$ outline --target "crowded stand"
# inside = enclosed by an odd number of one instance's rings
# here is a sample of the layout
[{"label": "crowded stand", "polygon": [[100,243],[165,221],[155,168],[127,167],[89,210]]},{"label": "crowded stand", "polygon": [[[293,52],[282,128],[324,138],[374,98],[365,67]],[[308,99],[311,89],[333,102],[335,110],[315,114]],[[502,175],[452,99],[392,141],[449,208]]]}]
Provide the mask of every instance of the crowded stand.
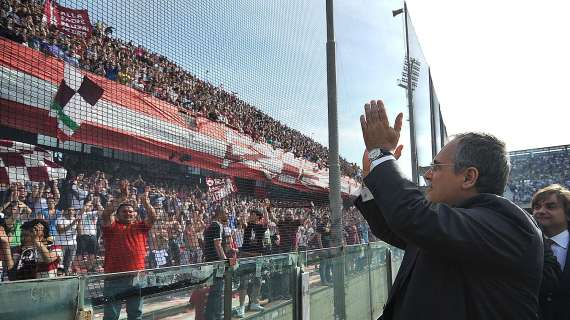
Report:
[{"label": "crowded stand", "polygon": [[[249,136],[258,142],[265,142],[277,148],[292,152],[296,157],[306,159],[315,163],[321,168],[327,167],[328,149],[308,137],[263,113],[253,106],[238,98],[235,94],[224,89],[222,85],[217,87],[195,76],[164,56],[152,52],[141,46],[112,36],[113,28],[101,22],[94,25],[91,37],[87,38],[69,36],[42,22],[43,10],[43,1],[35,0],[1,0],[0,36],[6,38],[60,59],[69,64],[148,94],[177,106],[179,112],[195,117],[204,117],[223,124]],[[357,165],[340,158],[340,164],[342,175],[361,180],[361,170]]]},{"label": "crowded stand", "polygon": [[570,151],[569,146],[562,146],[558,147],[554,147],[535,149],[516,151],[510,152],[511,170],[508,186],[513,195],[514,202],[527,206],[529,205],[533,195],[536,191],[547,186],[555,183],[570,187]]},{"label": "crowded stand", "polygon": [[[206,261],[204,254],[210,249],[205,242],[205,231],[218,210],[227,214],[227,221],[223,224],[227,254],[236,257],[251,256],[252,250],[257,254],[271,254],[331,247],[331,221],[328,207],[311,201],[292,201],[285,199],[274,200],[258,198],[243,192],[233,192],[220,199],[212,194],[204,183],[185,183],[140,175],[127,164],[117,167],[112,174],[103,171],[101,167],[86,167],[85,162],[69,161],[67,165],[76,164],[75,168],[67,168],[68,177],[59,181],[14,183],[2,186],[0,197],[2,208],[3,232],[0,237],[9,243],[15,263],[18,258],[15,253],[26,241],[24,226],[39,220],[46,229],[45,240],[50,252],[55,254],[50,267],[50,273],[32,275],[21,269],[14,273],[4,272],[4,280],[18,280],[33,277],[98,273],[105,271],[105,267],[115,263],[108,261],[121,258],[105,253],[103,213],[117,203],[128,203],[135,209],[133,220],[143,221],[149,217],[149,211],[155,211],[154,222],[148,233],[147,242],[142,246],[145,269],[198,263]],[[369,242],[369,226],[353,206],[343,209],[344,241],[347,245]],[[256,233],[254,245],[248,238],[252,233]]]}]

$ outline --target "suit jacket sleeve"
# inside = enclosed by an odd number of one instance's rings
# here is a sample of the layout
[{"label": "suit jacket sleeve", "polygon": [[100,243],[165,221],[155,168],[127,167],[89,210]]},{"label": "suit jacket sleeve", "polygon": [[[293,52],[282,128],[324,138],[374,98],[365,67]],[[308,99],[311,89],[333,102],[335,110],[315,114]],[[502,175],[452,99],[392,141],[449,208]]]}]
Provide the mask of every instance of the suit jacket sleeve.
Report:
[{"label": "suit jacket sleeve", "polygon": [[412,182],[404,178],[395,161],[387,161],[376,166],[364,180],[374,197],[375,202],[382,212],[389,229],[410,245],[414,245],[422,249],[447,258],[472,263],[485,263],[490,265],[511,267],[519,261],[525,254],[536,235],[532,229],[524,230],[519,223],[513,222],[512,218],[488,208],[478,207],[466,209],[460,208],[455,208],[442,204],[434,205],[430,203]]},{"label": "suit jacket sleeve", "polygon": [[406,244],[404,240],[390,230],[382,213],[374,201],[372,200],[364,202],[361,196],[359,196],[354,203],[368,223],[370,230],[374,236],[391,245],[399,248],[405,250]]}]

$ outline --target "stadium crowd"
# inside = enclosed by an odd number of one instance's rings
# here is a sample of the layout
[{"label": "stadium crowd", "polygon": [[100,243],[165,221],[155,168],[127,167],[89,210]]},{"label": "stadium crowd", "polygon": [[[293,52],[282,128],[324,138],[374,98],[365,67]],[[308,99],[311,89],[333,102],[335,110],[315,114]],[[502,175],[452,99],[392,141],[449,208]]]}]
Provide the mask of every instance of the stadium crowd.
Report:
[{"label": "stadium crowd", "polygon": [[[264,232],[256,236],[263,238],[254,250],[260,254],[270,254],[329,247],[331,243],[331,225],[328,206],[314,206],[311,202],[297,203],[259,199],[239,193],[233,193],[218,201],[214,200],[210,193],[197,185],[180,185],[145,180],[140,176],[112,176],[101,171],[95,171],[89,174],[80,173],[58,183],[15,183],[0,190],[2,224],[0,239],[8,244],[14,261],[18,262],[24,242],[25,225],[41,223],[46,229],[44,242],[51,253],[56,253],[47,273],[30,274],[20,266],[14,269],[15,273],[4,272],[4,280],[16,280],[28,278],[103,272],[104,260],[117,258],[105,255],[102,215],[105,209],[111,207],[115,199],[130,203],[136,212],[136,221],[144,221],[148,216],[148,210],[144,205],[144,197],[148,198],[157,216],[147,238],[145,268],[154,268],[204,262],[205,239],[204,232],[211,223],[215,212],[222,210],[228,215],[227,223],[223,224],[227,254],[237,258],[242,256],[240,252],[248,233],[253,232],[247,225],[259,221],[252,217],[256,212],[263,215]],[[344,211],[344,240],[346,244],[368,243],[368,226],[353,206]],[[295,221],[294,228],[281,228],[283,221]]]},{"label": "stadium crowd", "polygon": [[[195,116],[201,116],[224,124],[250,136],[256,141],[265,142],[277,148],[292,152],[297,157],[301,157],[316,163],[320,168],[327,167],[328,149],[298,131],[287,126],[267,115],[248,103],[238,98],[235,94],[224,89],[223,85],[215,86],[195,76],[164,56],[152,52],[141,46],[112,36],[113,28],[100,22],[94,25],[92,37],[87,38],[71,37],[60,32],[54,27],[42,23],[43,8],[41,0],[1,0],[0,36],[4,37],[63,60],[70,64],[154,96],[177,106],[181,112]],[[341,173],[360,180],[362,171],[357,165],[340,158]]]},{"label": "stadium crowd", "polygon": [[508,187],[512,191],[514,202],[528,205],[532,199],[533,194],[538,190],[552,184],[557,183],[570,188],[570,150],[566,147],[552,149],[545,149],[543,153],[530,150],[526,153],[519,152],[511,153],[510,159],[512,167]]}]

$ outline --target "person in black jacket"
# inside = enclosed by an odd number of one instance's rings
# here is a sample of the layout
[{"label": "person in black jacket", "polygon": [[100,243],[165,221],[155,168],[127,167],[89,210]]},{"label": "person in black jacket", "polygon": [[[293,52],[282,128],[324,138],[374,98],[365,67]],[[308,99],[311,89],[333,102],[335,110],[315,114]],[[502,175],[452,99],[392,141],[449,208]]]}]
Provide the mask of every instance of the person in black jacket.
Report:
[{"label": "person in black jacket", "polygon": [[365,106],[365,116],[360,117],[367,154],[363,168],[366,175],[362,194],[355,203],[370,225],[372,232],[388,243],[404,250],[405,254],[381,319],[538,319],[538,297],[543,267],[543,250],[542,233],[530,215],[511,202],[501,197],[509,174],[509,163],[504,143],[487,134],[469,133],[458,136],[441,150],[426,173],[427,195],[423,195],[416,185],[403,177],[392,154],[398,144],[403,115],[398,115],[394,127],[390,127],[382,101],[373,101]]},{"label": "person in black jacket", "polygon": [[[249,295],[249,305],[248,309],[255,311],[263,311],[264,309],[259,303],[260,290],[262,285],[261,274],[257,274],[255,263],[245,263],[239,267],[238,272],[240,280],[239,283],[239,300],[240,306],[235,311],[235,315],[239,318],[245,317],[245,297]],[[268,216],[266,210],[263,214],[260,209],[253,208],[249,210],[249,220],[244,231],[243,240],[243,244],[239,251],[242,258],[259,256],[263,254],[263,238],[267,229]]]},{"label": "person in black jacket", "polygon": [[570,216],[570,190],[558,184],[553,184],[537,191],[534,195],[531,204],[534,216],[541,226],[547,238],[545,248],[554,251],[555,261],[563,271],[561,277],[557,282],[553,283],[547,280],[543,280],[542,288],[540,298],[540,307],[543,320],[570,320],[570,259],[568,255],[569,233],[568,227]]},{"label": "person in black jacket", "polygon": [[[226,245],[226,236],[224,230],[224,226],[228,220],[228,216],[226,210],[222,207],[216,208],[211,222],[204,232],[204,258],[206,262],[212,262],[222,260],[228,259],[223,249]],[[204,314],[204,319],[211,320],[219,320],[223,319],[223,299],[224,285],[223,278],[217,276],[214,272],[213,285],[211,286]]]}]

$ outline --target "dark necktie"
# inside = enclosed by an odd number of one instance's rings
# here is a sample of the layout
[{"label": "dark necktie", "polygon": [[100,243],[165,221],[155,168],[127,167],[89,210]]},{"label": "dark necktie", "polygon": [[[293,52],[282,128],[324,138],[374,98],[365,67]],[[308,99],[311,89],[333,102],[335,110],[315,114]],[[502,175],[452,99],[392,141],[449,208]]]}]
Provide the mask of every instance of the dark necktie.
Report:
[{"label": "dark necktie", "polygon": [[550,247],[548,248],[552,248],[552,246],[555,242],[551,239],[550,238],[546,238],[545,240],[544,238],[544,242]]}]

